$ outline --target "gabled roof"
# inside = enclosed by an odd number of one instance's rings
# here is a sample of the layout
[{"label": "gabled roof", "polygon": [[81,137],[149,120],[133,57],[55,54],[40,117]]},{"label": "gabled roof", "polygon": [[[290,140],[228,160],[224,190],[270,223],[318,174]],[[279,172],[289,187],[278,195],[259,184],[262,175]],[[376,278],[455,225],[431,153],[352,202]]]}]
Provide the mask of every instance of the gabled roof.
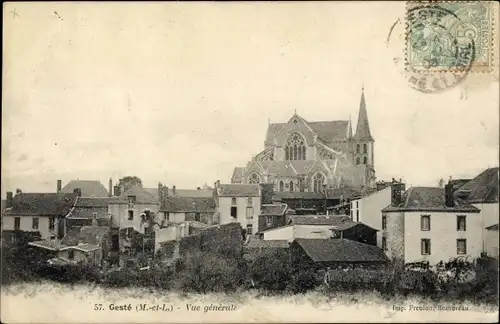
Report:
[{"label": "gabled roof", "polygon": [[440,212],[480,212],[480,210],[473,206],[468,204],[463,204],[456,199],[454,207],[445,207],[445,193],[443,188],[435,187],[412,187],[403,194],[403,203],[399,206],[388,206],[382,210],[383,212],[400,211],[417,211]]},{"label": "gabled roof", "polygon": [[256,197],[260,196],[260,186],[257,184],[221,184],[218,191],[218,195],[224,197],[222,196],[239,197]]},{"label": "gabled roof", "polygon": [[[330,121],[325,121],[309,122],[304,120],[306,123],[318,137],[325,141],[329,141],[340,140],[346,139],[348,132],[348,128],[349,122],[344,120]],[[285,123],[273,123],[269,124],[266,136],[265,145],[272,145],[274,140],[275,135],[287,124]]]},{"label": "gabled roof", "polygon": [[66,216],[73,206],[78,196],[74,193],[23,193],[21,194],[16,194],[13,198],[13,207],[5,210],[5,215],[15,215],[38,216]]},{"label": "gabled roof", "polygon": [[388,259],[384,252],[378,247],[350,240],[346,239],[296,239],[294,240],[314,262],[387,262]]},{"label": "gabled roof", "polygon": [[164,202],[160,208],[161,211],[172,212],[213,212],[215,209],[215,202],[213,198],[195,197],[167,197]]},{"label": "gabled roof", "polygon": [[366,107],[364,92],[362,92],[361,97],[360,106],[356,130],[354,137],[357,140],[365,140],[374,141],[374,140],[371,134]]},{"label": "gabled roof", "polygon": [[326,225],[339,226],[348,223],[352,223],[350,217],[346,215],[290,215],[290,219],[289,224],[302,225]]},{"label": "gabled roof", "polygon": [[456,191],[456,195],[465,196],[468,203],[499,203],[499,168],[497,167],[487,169],[473,179],[462,186]]},{"label": "gabled roof", "polygon": [[121,196],[114,200],[110,200],[111,203],[128,203],[128,197],[131,196],[135,196],[136,202],[136,204],[158,204],[159,202],[158,198],[153,195],[143,188],[139,186],[134,186],[125,191]]},{"label": "gabled roof", "polygon": [[263,216],[280,215],[284,215],[287,210],[287,204],[282,203],[280,204],[266,204],[262,205],[261,211],[260,215]]},{"label": "gabled roof", "polygon": [[71,180],[61,189],[60,193],[73,193],[74,189],[81,188],[81,197],[108,197],[109,193],[100,181],[94,180]]},{"label": "gabled roof", "polygon": [[487,227],[486,226],[486,230],[497,231],[499,231],[499,225],[498,223]]}]

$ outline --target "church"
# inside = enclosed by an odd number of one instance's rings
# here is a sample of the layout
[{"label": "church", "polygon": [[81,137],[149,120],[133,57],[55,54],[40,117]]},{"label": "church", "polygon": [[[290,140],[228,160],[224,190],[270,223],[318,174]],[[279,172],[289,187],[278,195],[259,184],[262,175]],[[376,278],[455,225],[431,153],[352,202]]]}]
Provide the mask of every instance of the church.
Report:
[{"label": "church", "polygon": [[374,139],[371,134],[368,118],[364,93],[362,89],[356,129],[353,135],[351,120],[319,121],[307,121],[296,113],[285,123],[269,123],[263,151],[254,156],[245,167],[236,167],[231,178],[232,183],[252,184],[263,183],[274,183],[274,191],[287,192],[312,192],[321,193],[328,189],[332,189],[349,187],[354,188],[374,188],[376,179],[374,165]]}]

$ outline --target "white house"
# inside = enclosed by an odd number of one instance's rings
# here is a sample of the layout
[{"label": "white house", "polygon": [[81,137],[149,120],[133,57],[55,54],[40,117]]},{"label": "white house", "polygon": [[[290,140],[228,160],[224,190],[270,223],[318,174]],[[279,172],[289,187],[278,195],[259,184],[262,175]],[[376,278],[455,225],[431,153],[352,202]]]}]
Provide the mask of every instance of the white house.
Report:
[{"label": "white house", "polygon": [[391,204],[382,210],[382,246],[390,258],[406,262],[404,263],[426,261],[431,264],[435,264],[441,261],[446,262],[453,258],[460,257],[467,257],[472,260],[481,256],[483,240],[482,235],[483,228],[479,208],[466,204],[461,204],[454,199],[452,185],[446,185],[445,189],[430,187],[411,187],[398,200],[396,196]]},{"label": "white house", "polygon": [[248,234],[255,234],[258,229],[258,218],[261,206],[261,188],[259,184],[221,184],[217,182],[215,190],[216,216],[218,219],[219,224],[225,224],[233,222],[239,222],[244,230],[245,228]]}]

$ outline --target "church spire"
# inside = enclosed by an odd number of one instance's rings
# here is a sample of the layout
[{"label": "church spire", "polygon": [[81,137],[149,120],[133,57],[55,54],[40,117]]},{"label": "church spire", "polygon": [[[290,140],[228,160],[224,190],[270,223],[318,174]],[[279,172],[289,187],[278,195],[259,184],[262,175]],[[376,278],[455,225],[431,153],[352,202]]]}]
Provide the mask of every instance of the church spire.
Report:
[{"label": "church spire", "polygon": [[347,138],[350,139],[353,137],[352,129],[352,125],[351,116],[349,113],[349,117],[347,131]]},{"label": "church spire", "polygon": [[374,141],[373,137],[371,135],[368,119],[366,107],[366,105],[364,93],[364,87],[363,85],[362,90],[359,112],[357,124],[355,136],[354,136],[356,140],[365,140]]}]

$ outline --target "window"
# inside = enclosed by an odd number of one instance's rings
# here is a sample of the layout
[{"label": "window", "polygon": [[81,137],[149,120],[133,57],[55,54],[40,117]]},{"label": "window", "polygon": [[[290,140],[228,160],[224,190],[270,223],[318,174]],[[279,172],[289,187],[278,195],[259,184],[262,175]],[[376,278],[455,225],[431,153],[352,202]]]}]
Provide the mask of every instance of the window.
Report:
[{"label": "window", "polygon": [[316,173],[313,178],[313,191],[317,193],[320,192],[322,192],[323,185],[325,182],[325,176],[321,173]]},{"label": "window", "polygon": [[359,201],[356,201],[356,208],[359,208]]},{"label": "window", "polygon": [[248,224],[246,228],[247,230],[247,235],[252,235],[252,231],[253,227],[251,224]]},{"label": "window", "polygon": [[252,198],[248,198],[247,200],[247,204],[248,206],[252,206],[253,202]]},{"label": "window", "polygon": [[68,253],[68,259],[70,260],[74,260],[74,250],[69,250]]},{"label": "window", "polygon": [[260,177],[255,173],[253,173],[249,176],[248,181],[251,184],[259,184],[260,182]]},{"label": "window", "polygon": [[39,227],[39,218],[34,217],[33,219],[32,217],[32,229],[38,229]]},{"label": "window", "polygon": [[431,226],[430,221],[430,215],[421,215],[421,231],[430,231]]},{"label": "window", "polygon": [[247,207],[246,210],[246,219],[253,219],[253,207]]},{"label": "window", "polygon": [[467,254],[467,248],[466,239],[457,239],[457,254],[464,255],[462,254]]},{"label": "window", "polygon": [[367,162],[367,158],[366,155],[363,159],[363,163],[366,164],[367,164],[368,160]]},{"label": "window", "polygon": [[283,181],[279,181],[279,191],[282,192],[284,191],[284,182]]},{"label": "window", "polygon": [[367,153],[367,144],[363,144],[363,153]]},{"label": "window", "polygon": [[383,214],[382,217],[382,230],[386,230],[387,226],[387,218],[385,214]]},{"label": "window", "polygon": [[232,218],[237,218],[237,208],[238,207],[232,206],[230,210],[230,214]]},{"label": "window", "polygon": [[288,160],[306,160],[306,150],[305,141],[303,137],[299,134],[297,133],[293,133],[287,141],[285,145],[285,159]]},{"label": "window", "polygon": [[457,218],[457,231],[466,231],[466,216],[464,215],[458,215]]},{"label": "window", "polygon": [[266,222],[267,226],[271,226],[272,224],[272,217],[270,216],[266,216]]},{"label": "window", "polygon": [[421,239],[421,254],[424,255],[430,255],[431,253],[431,243],[430,239]]},{"label": "window", "polygon": [[200,222],[201,216],[200,218],[200,213],[196,212],[198,213],[195,213],[195,221],[196,221]]},{"label": "window", "polygon": [[356,212],[356,222],[359,222],[359,209],[357,209]]},{"label": "window", "polygon": [[128,210],[128,220],[130,221],[134,219],[134,211],[132,210]]},{"label": "window", "polygon": [[387,240],[385,236],[383,236],[382,239],[382,249],[383,251],[387,251]]},{"label": "window", "polygon": [[360,153],[360,146],[359,143],[356,147],[356,153]]},{"label": "window", "polygon": [[55,217],[50,217],[49,220],[49,230],[54,230],[55,228]]},{"label": "window", "polygon": [[170,216],[169,212],[165,212],[165,219],[166,221],[170,221]]},{"label": "window", "polygon": [[292,193],[294,190],[294,185],[293,181],[290,181],[289,188],[289,189]]},{"label": "window", "polygon": [[236,198],[234,197],[232,198],[231,199],[231,205],[235,206],[236,204]]},{"label": "window", "polygon": [[353,211],[351,208],[350,212],[351,220],[353,220]]},{"label": "window", "polygon": [[56,239],[56,235],[51,235],[50,238],[50,240],[55,240]]},{"label": "window", "polygon": [[130,195],[132,196],[128,196],[128,200],[129,204],[134,204],[136,201],[136,196]]},{"label": "window", "polygon": [[20,217],[15,217],[14,220],[14,228],[15,230],[19,230],[20,228]]},{"label": "window", "polygon": [[360,159],[358,156],[356,159],[356,164],[359,165],[360,163]]}]

